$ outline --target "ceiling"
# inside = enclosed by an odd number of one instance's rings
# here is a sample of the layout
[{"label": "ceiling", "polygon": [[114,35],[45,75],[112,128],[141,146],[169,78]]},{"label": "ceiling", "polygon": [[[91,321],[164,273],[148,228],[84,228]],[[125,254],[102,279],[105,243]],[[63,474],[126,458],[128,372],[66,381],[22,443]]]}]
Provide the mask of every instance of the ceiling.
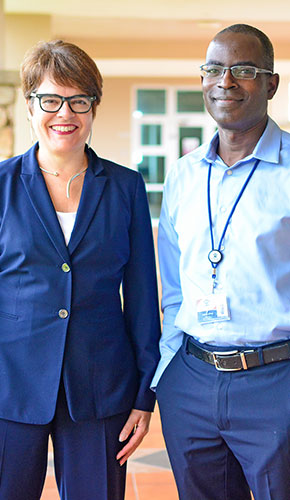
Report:
[{"label": "ceiling", "polygon": [[218,1],[214,0],[199,1],[193,0],[81,0],[51,0],[42,2],[38,0],[3,0],[5,14],[39,14],[51,16],[51,23],[53,35],[60,35],[64,37],[88,38],[165,39],[208,39],[215,33],[227,25],[238,22],[252,24],[262,29],[274,40],[288,40],[290,36],[290,6],[288,0],[277,0],[269,7],[267,2],[261,1],[244,0],[242,4],[225,0]]}]

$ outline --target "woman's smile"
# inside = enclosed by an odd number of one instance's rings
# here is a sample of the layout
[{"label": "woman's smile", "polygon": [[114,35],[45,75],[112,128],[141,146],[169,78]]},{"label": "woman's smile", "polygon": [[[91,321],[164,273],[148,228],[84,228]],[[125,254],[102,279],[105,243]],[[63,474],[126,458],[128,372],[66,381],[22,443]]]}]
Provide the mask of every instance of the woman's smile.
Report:
[{"label": "woman's smile", "polygon": [[[84,151],[85,144],[92,127],[93,120],[92,109],[87,113],[74,113],[65,100],[59,110],[54,113],[43,111],[40,106],[38,99],[34,99],[33,106],[31,110],[32,118],[32,125],[40,145],[42,155],[47,152],[55,154],[74,154],[78,151]],[[54,94],[66,97],[83,94],[82,90],[78,88],[63,86],[57,83],[47,74],[42,81],[37,90],[37,94]]]}]

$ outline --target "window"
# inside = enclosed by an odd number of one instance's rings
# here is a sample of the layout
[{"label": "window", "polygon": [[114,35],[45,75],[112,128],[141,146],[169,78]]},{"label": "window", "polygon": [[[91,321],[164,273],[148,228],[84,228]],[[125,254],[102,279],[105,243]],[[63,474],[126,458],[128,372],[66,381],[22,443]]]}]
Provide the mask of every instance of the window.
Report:
[{"label": "window", "polygon": [[165,156],[143,156],[141,161],[138,165],[138,169],[141,173],[146,183],[163,183],[165,179]]},{"label": "window", "polygon": [[137,89],[137,110],[145,114],[166,114],[166,91],[157,89]]},{"label": "window", "polygon": [[135,88],[134,93],[132,119],[132,166],[142,174],[146,184],[150,209],[153,222],[158,221],[161,206],[163,186],[166,173],[174,161],[179,157],[191,151],[210,138],[215,129],[215,125],[213,121],[205,111],[202,93],[200,89],[188,88],[178,88],[171,86],[164,88],[144,86],[140,88]]},{"label": "window", "polygon": [[202,91],[195,91],[177,90],[177,111],[180,112],[190,113],[191,112],[204,112],[205,108],[204,107],[203,95]]},{"label": "window", "polygon": [[141,143],[143,146],[150,145],[161,145],[161,125],[155,124],[150,125],[148,124],[145,124],[141,125]]}]

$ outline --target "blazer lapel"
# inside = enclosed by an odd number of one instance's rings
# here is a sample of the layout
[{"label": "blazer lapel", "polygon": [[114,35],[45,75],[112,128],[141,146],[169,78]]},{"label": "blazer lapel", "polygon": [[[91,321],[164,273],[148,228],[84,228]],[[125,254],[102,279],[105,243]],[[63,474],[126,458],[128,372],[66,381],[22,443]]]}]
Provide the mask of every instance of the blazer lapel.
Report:
[{"label": "blazer lapel", "polygon": [[56,213],[47,189],[45,182],[41,173],[37,162],[35,153],[37,148],[37,144],[23,156],[23,158],[21,178],[24,184],[27,193],[33,207],[52,243],[61,257],[66,262],[70,260],[69,254],[67,249],[62,231],[58,221]]},{"label": "blazer lapel", "polygon": [[101,198],[107,179],[102,173],[103,171],[103,167],[100,160],[91,149],[86,148],[89,160],[88,168],[85,177],[80,201],[73,231],[69,243],[68,248],[70,255],[72,254],[83,238],[94,215]]}]

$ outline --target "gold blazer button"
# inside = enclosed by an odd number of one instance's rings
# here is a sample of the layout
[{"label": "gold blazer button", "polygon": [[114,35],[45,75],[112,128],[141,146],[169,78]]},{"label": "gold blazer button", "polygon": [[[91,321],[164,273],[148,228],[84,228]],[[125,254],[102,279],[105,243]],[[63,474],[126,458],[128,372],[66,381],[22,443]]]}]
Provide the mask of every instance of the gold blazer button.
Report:
[{"label": "gold blazer button", "polygon": [[58,314],[61,319],[63,319],[67,318],[69,314],[67,310],[65,309],[60,309],[58,313]]},{"label": "gold blazer button", "polygon": [[62,271],[66,273],[70,272],[70,268],[68,264],[67,263],[63,263],[61,267]]}]

